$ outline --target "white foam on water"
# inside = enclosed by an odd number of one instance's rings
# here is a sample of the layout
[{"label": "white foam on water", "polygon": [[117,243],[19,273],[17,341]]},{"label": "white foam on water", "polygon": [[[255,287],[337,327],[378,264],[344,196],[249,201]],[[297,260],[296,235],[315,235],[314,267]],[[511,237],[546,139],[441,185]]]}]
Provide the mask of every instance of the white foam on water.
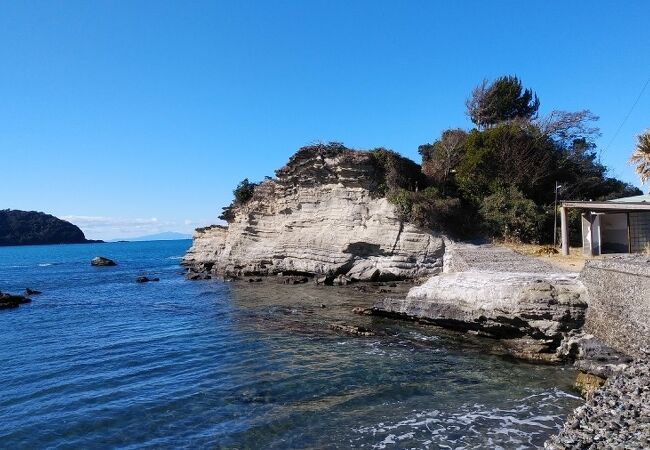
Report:
[{"label": "white foam on water", "polygon": [[[430,448],[500,448],[504,445],[510,448],[528,448],[535,445],[536,439],[549,434],[561,426],[561,417],[554,414],[555,404],[559,399],[568,395],[560,390],[553,390],[519,399],[509,408],[492,408],[482,404],[465,404],[455,411],[433,409],[420,411],[415,410],[404,419],[391,423],[385,421],[352,430],[362,436],[361,441],[373,437],[379,440],[371,448],[384,449],[389,445],[398,442],[407,447]],[[484,447],[489,442],[493,443]]]}]

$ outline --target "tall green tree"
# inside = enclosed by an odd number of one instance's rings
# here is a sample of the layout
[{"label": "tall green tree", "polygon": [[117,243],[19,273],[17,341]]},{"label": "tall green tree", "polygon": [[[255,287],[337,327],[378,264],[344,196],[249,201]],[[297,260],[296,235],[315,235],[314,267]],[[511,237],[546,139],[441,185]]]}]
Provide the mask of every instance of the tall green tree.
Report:
[{"label": "tall green tree", "polygon": [[515,76],[502,76],[490,84],[485,80],[474,88],[470,97],[466,101],[467,113],[471,120],[479,129],[493,126],[500,123],[516,119],[522,119],[529,120],[536,117],[540,103],[536,94],[530,89],[524,89],[520,79]]}]

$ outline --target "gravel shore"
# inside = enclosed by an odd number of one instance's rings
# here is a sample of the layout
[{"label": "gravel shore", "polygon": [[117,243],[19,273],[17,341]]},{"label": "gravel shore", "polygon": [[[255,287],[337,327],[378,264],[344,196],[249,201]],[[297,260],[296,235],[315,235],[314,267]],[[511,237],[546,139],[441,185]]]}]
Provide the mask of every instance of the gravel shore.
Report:
[{"label": "gravel shore", "polygon": [[576,409],[567,420],[561,433],[548,441],[544,447],[552,450],[569,449],[650,449],[650,364],[645,360],[635,362],[619,373],[611,378],[582,406]]}]

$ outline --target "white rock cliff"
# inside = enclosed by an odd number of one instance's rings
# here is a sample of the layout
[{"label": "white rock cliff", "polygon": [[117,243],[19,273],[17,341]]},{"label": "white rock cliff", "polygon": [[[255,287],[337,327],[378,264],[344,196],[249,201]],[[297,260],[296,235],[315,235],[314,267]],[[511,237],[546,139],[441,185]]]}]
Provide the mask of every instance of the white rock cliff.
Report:
[{"label": "white rock cliff", "polygon": [[379,280],[402,279],[429,276],[441,272],[445,244],[441,236],[401,221],[395,207],[378,193],[382,174],[369,153],[346,150],[331,150],[316,147],[300,150],[277,174],[277,179],[267,180],[255,188],[253,197],[247,203],[232,208],[229,226],[214,226],[195,231],[193,244],[183,261],[191,273],[227,276],[270,275],[281,273],[305,273],[331,277],[343,275],[350,280]]}]

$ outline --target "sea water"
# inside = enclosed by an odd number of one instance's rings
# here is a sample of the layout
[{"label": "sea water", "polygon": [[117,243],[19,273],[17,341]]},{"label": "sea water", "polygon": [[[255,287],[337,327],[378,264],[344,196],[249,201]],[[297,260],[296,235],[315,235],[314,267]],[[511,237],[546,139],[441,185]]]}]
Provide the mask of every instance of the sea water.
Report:
[{"label": "sea water", "polygon": [[[18,293],[28,287],[42,291],[30,304],[0,312],[0,448],[13,449],[57,448],[247,448],[272,449],[301,448],[540,448],[547,437],[557,432],[567,414],[581,402],[571,390],[574,372],[564,367],[528,364],[489,354],[480,342],[429,326],[381,318],[352,315],[353,306],[369,306],[381,293],[364,293],[349,287],[287,286],[268,280],[258,283],[185,280],[179,263],[190,241],[149,242],[0,248],[0,291]],[[377,334],[365,337],[350,336],[329,328],[335,321],[368,327]],[[99,255],[117,260],[116,267],[90,267],[90,259]],[[139,275],[161,278],[159,282],[135,283]]]}]

